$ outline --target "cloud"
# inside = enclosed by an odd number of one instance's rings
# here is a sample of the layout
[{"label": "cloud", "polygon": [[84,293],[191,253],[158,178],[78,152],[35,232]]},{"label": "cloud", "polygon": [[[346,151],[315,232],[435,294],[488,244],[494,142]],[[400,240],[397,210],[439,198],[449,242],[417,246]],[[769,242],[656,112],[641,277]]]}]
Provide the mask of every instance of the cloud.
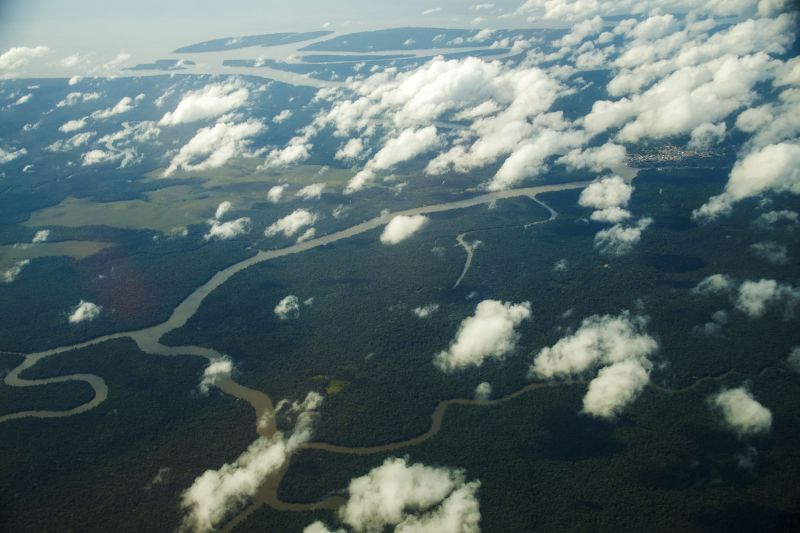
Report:
[{"label": "cloud", "polygon": [[631,213],[622,208],[628,204],[634,189],[619,176],[609,176],[593,182],[582,191],[579,200],[579,205],[596,209],[591,216],[592,220],[603,222],[617,223],[629,218]]},{"label": "cloud", "polygon": [[492,387],[490,383],[486,382],[482,382],[476,387],[475,392],[475,399],[481,401],[485,401],[489,399],[491,395],[492,391]]},{"label": "cloud", "polygon": [[436,13],[441,11],[441,8],[439,7],[434,7],[436,8],[431,8],[427,9],[422,12],[423,15],[428,15]]},{"label": "cloud", "polygon": [[344,145],[339,148],[335,154],[334,158],[338,160],[343,160],[348,161],[360,159],[364,156],[367,150],[361,138],[351,138]]},{"label": "cloud", "polygon": [[76,119],[68,121],[60,126],[59,129],[61,132],[68,133],[79,130],[85,127],[87,123],[85,119]]},{"label": "cloud", "polygon": [[233,370],[233,364],[231,360],[224,355],[223,358],[212,361],[204,370],[202,379],[200,385],[200,389],[203,394],[208,393],[212,386],[216,386],[220,379],[229,378]]},{"label": "cloud", "polygon": [[[348,84],[346,92],[331,93],[334,102],[329,111],[321,115],[315,123],[319,126],[332,125],[338,137],[369,139],[385,133],[385,139],[395,139],[404,132],[424,130],[437,120],[448,120],[455,116],[472,117],[473,121],[467,128],[459,131],[457,143],[429,163],[426,172],[430,174],[442,174],[449,171],[464,172],[491,164],[527,144],[535,144],[510,163],[492,186],[500,187],[519,179],[526,171],[524,159],[537,158],[542,161],[555,151],[566,151],[580,144],[578,132],[567,132],[568,124],[554,115],[527,122],[547,110],[567,89],[541,69],[527,66],[517,67],[507,66],[498,61],[486,61],[472,57],[458,60],[435,59],[412,71],[388,70]],[[368,164],[353,185],[354,190],[374,179],[376,170]],[[543,135],[555,127],[561,128],[556,134]],[[541,131],[544,138],[537,142],[537,134]],[[437,142],[444,142],[444,135]]]},{"label": "cloud", "polygon": [[439,310],[439,304],[430,304],[415,308],[412,310],[412,314],[421,319],[425,319],[429,318]]},{"label": "cloud", "polygon": [[399,215],[394,217],[386,226],[380,237],[380,241],[384,244],[389,245],[395,245],[409,238],[428,224],[429,218],[423,215],[415,215],[411,216]]},{"label": "cloud", "polygon": [[310,151],[314,145],[308,141],[316,133],[316,129],[312,126],[308,126],[301,130],[301,134],[293,137],[284,149],[274,149],[268,154],[264,163],[259,169],[265,169],[280,168],[306,160],[310,155]]},{"label": "cloud", "polygon": [[590,383],[583,402],[583,412],[600,418],[613,418],[637,397],[648,382],[652,363],[649,358],[658,350],[658,342],[645,332],[646,318],[632,315],[626,311],[617,316],[595,315],[583,320],[579,330],[562,338],[552,346],[543,348],[535,357],[529,372],[530,376],[542,379],[567,378],[591,374],[600,369]]},{"label": "cloud", "polygon": [[563,22],[574,22],[590,18],[599,15],[605,16],[627,14],[647,13],[656,10],[672,9],[681,11],[692,10],[699,14],[703,13],[719,16],[740,15],[744,12],[752,10],[758,6],[760,13],[772,13],[779,11],[778,6],[771,3],[757,0],[736,0],[732,1],[716,0],[712,1],[690,0],[679,0],[666,4],[660,0],[528,0],[517,10],[517,14],[529,16],[529,21],[542,20],[557,20]]},{"label": "cloud", "polygon": [[101,314],[103,307],[93,303],[81,300],[77,306],[73,308],[68,317],[68,322],[71,324],[76,324],[95,320]]},{"label": "cloud", "polygon": [[35,244],[38,243],[42,243],[47,241],[50,235],[51,231],[49,230],[38,230],[35,234],[31,242]]},{"label": "cloud", "polygon": [[495,35],[495,30],[485,28],[475,33],[473,36],[468,38],[467,41],[473,43],[484,43],[490,40]]},{"label": "cloud", "polygon": [[627,153],[625,147],[621,145],[612,143],[607,143],[598,147],[583,149],[574,149],[558,159],[556,163],[566,166],[569,170],[588,169],[594,172],[600,172],[605,169],[612,169],[620,167],[624,164]]},{"label": "cloud", "polygon": [[[634,143],[648,138],[659,139],[690,133],[701,125],[719,123],[732,113],[751,103],[755,97],[754,87],[769,76],[771,59],[765,53],[743,56],[726,55],[680,68],[643,92],[613,102],[604,100],[595,102],[590,113],[582,121],[588,133],[598,134],[613,128],[621,128],[615,137],[620,141]],[[615,84],[609,83],[609,91],[614,90]]]},{"label": "cloud", "polygon": [[649,382],[649,376],[650,366],[636,360],[625,360],[600,369],[596,377],[590,382],[589,387],[583,401],[583,412],[596,417],[612,418],[619,414],[623,408],[634,401]]},{"label": "cloud", "polygon": [[760,404],[746,388],[740,387],[732,389],[723,390],[708,398],[710,404],[722,417],[724,423],[740,437],[769,432],[772,425],[772,415],[769,409]]},{"label": "cloud", "polygon": [[34,94],[30,93],[19,97],[11,106],[18,106],[26,103],[32,99],[33,95]]},{"label": "cloud", "polygon": [[800,216],[796,211],[784,210],[772,211],[759,215],[753,223],[758,227],[764,229],[773,229],[774,226],[782,224],[789,228],[796,228],[800,223]]},{"label": "cloud", "polygon": [[123,153],[94,149],[82,154],[82,166],[90,166],[118,161],[123,157]]},{"label": "cloud", "polygon": [[628,34],[629,36],[638,41],[653,41],[663,37],[673,32],[676,28],[677,22],[674,16],[670,14],[665,14],[650,17],[632,27]]},{"label": "cloud", "polygon": [[282,197],[284,192],[286,189],[286,185],[277,185],[270,188],[267,194],[267,200],[272,203],[278,204]]},{"label": "cloud", "polygon": [[301,137],[295,137],[291,143],[285,148],[281,150],[274,150],[270,152],[265,162],[264,168],[279,168],[303,161],[308,159],[312,145],[305,143]]},{"label": "cloud", "polygon": [[645,359],[655,352],[658,346],[654,339],[643,332],[647,321],[643,316],[632,316],[627,311],[617,316],[605,315],[594,315],[584,320],[577,331],[561,339],[554,346],[544,348],[536,355],[531,370],[531,375],[546,379],[561,377],[577,376],[601,366],[632,359]]},{"label": "cloud", "polygon": [[746,109],[738,115],[735,123],[735,127],[747,133],[752,133],[760,129],[769,123],[774,118],[769,105],[765,105]]},{"label": "cloud", "polygon": [[26,65],[35,59],[43,56],[49,53],[50,49],[46,46],[26,47],[13,47],[0,55],[0,71],[4,74],[8,74]]},{"label": "cloud", "polygon": [[[323,402],[323,398],[315,392],[310,392],[302,403],[290,405],[287,411],[295,420],[293,429],[290,433],[277,432],[271,438],[261,437],[252,443],[234,462],[225,464],[217,470],[207,470],[194,480],[193,484],[181,494],[181,505],[185,512],[181,530],[186,531],[205,532],[215,530],[230,513],[241,508],[244,503],[255,494],[266,478],[284,466],[291,455],[297,451],[301,445],[311,439],[313,424],[318,416],[316,412]],[[283,411],[287,405],[283,400],[275,411]]]},{"label": "cloud", "polygon": [[773,241],[766,241],[752,244],[750,248],[756,255],[766,261],[776,265],[783,265],[789,263],[788,252],[786,246]]},{"label": "cloud", "polygon": [[244,105],[249,97],[249,90],[237,81],[209,85],[200,90],[188,93],[183,97],[174,111],[165,113],[158,123],[162,126],[174,126],[180,124],[190,123],[222,116]]},{"label": "cloud", "polygon": [[160,134],[161,130],[156,125],[154,121],[143,121],[139,122],[123,122],[121,130],[105,135],[97,141],[104,145],[108,150],[118,152],[125,152],[125,147],[130,151],[135,152],[135,148],[139,148],[142,144],[155,141]]},{"label": "cloud", "polygon": [[318,215],[305,209],[298,209],[290,214],[278,220],[265,229],[265,236],[269,237],[277,235],[282,233],[286,237],[290,237],[299,232],[302,228],[314,225],[318,219]]},{"label": "cloud", "polygon": [[360,190],[375,177],[375,172],[389,170],[398,164],[416,157],[435,148],[440,144],[437,135],[437,130],[435,126],[429,126],[424,128],[417,129],[409,128],[404,130],[397,136],[389,139],[367,164],[364,169],[351,179],[345,189],[345,193],[352,193]]},{"label": "cloud", "polygon": [[553,45],[556,47],[573,47],[579,44],[588,37],[599,34],[603,28],[603,21],[601,17],[595,16],[594,18],[585,20],[573,25],[571,31],[559,40],[554,41]]},{"label": "cloud", "polygon": [[[340,520],[358,532],[373,532],[384,531],[387,526],[400,533],[479,533],[480,512],[477,492],[480,486],[480,481],[466,482],[464,472],[442,467],[429,467],[419,463],[409,464],[407,459],[387,458],[383,464],[371,470],[367,475],[351,480],[348,489],[349,497],[338,513]],[[330,532],[324,524],[316,522],[304,530],[305,533]]]},{"label": "cloud", "polygon": [[628,210],[618,207],[611,207],[594,211],[590,216],[591,220],[599,222],[616,224],[630,218],[631,214]]},{"label": "cloud", "polygon": [[14,265],[3,271],[2,279],[4,283],[11,283],[16,280],[19,275],[22,271],[31,261],[27,259],[17,261]]},{"label": "cloud", "polygon": [[[123,122],[121,130],[105,135],[98,139],[98,143],[104,146],[105,150],[95,149],[83,154],[83,165],[87,166],[97,164],[120,161],[119,168],[124,168],[132,164],[140,163],[143,158],[137,151],[143,144],[154,141],[160,133],[160,129],[156,127],[154,122],[150,121],[135,122]],[[88,142],[95,132],[88,132],[76,135],[65,141],[58,141],[52,145],[48,149],[65,151],[82,145]]]},{"label": "cloud", "polygon": [[729,321],[728,313],[724,310],[718,310],[712,314],[711,320],[702,326],[698,326],[693,329],[693,331],[708,335],[713,335],[719,333],[725,325],[727,325]]},{"label": "cloud", "polygon": [[222,240],[228,240],[249,233],[252,227],[252,223],[250,217],[241,217],[241,218],[223,223],[216,219],[209,220],[210,227],[208,231],[204,236],[205,241],[210,241],[215,239]]},{"label": "cloud", "polygon": [[144,96],[143,94],[139,94],[135,99],[130,97],[124,97],[116,104],[112,107],[104,110],[95,111],[90,116],[95,119],[105,119],[122,114],[126,113],[132,110],[135,106]]},{"label": "cloud", "polygon": [[288,109],[285,109],[273,117],[272,122],[276,124],[282,123],[289,119],[293,115],[292,111]]},{"label": "cloud", "polygon": [[251,119],[242,123],[220,122],[211,127],[201,128],[189,142],[182,147],[172,160],[168,168],[164,171],[163,176],[168,177],[178,170],[190,171],[200,171],[221,167],[231,159],[245,153],[249,145],[249,138],[262,132],[265,126],[258,120]]},{"label": "cloud", "polygon": [[707,150],[719,144],[724,140],[726,132],[726,124],[722,122],[716,125],[706,122],[693,129],[690,135],[690,140],[687,146],[688,148],[701,151]]},{"label": "cloud", "polygon": [[594,242],[595,247],[603,254],[614,256],[620,256],[628,253],[632,250],[633,246],[639,242],[643,231],[649,227],[652,222],[652,218],[641,218],[632,226],[626,227],[620,224],[616,224],[610,228],[598,232],[595,237]]},{"label": "cloud", "polygon": [[279,302],[274,309],[274,313],[282,320],[295,319],[299,318],[300,314],[300,303],[298,297],[294,295],[288,295]]},{"label": "cloud", "polygon": [[692,288],[690,292],[697,295],[714,295],[723,293],[727,293],[734,289],[734,281],[730,276],[723,274],[714,274],[706,277],[693,288]]},{"label": "cloud", "polygon": [[231,210],[233,206],[230,201],[222,201],[218,206],[215,212],[214,218],[218,221],[221,220],[224,215]]},{"label": "cloud", "polygon": [[[745,143],[745,151],[748,152],[782,142],[795,142],[800,134],[800,91],[796,88],[800,85],[800,81],[795,80],[791,83],[795,86],[784,90],[768,104],[746,110],[737,117],[736,128],[754,135]],[[790,61],[795,63],[794,71],[800,73],[800,60],[795,59]],[[780,80],[773,80],[773,85],[779,84]],[[783,66],[788,66],[791,62],[785,62]],[[781,70],[780,66],[775,70]]]},{"label": "cloud", "polygon": [[796,346],[792,348],[792,349],[787,359],[787,363],[792,370],[797,373],[800,373],[800,346]]},{"label": "cloud", "polygon": [[95,134],[95,132],[84,132],[75,135],[67,139],[61,139],[56,141],[50,145],[49,145],[44,149],[53,152],[67,152],[71,150],[79,148],[87,144]]},{"label": "cloud", "polygon": [[27,149],[23,148],[16,150],[12,149],[10,150],[6,150],[0,147],[0,164],[6,164],[27,154]]},{"label": "cloud", "polygon": [[573,129],[571,124],[564,120],[562,114],[558,112],[537,117],[526,135],[516,141],[516,147],[498,145],[502,152],[509,148],[511,152],[494,176],[485,186],[490,191],[506,190],[513,187],[523,180],[543,174],[550,168],[547,161],[551,156],[564,154],[585,142],[587,137],[583,132]]},{"label": "cloud", "polygon": [[736,308],[745,313],[751,318],[761,318],[771,306],[783,304],[784,308],[784,317],[788,319],[794,316],[794,311],[800,300],[800,287],[793,287],[789,285],[779,283],[770,279],[762,279],[758,281],[744,281],[739,288],[738,294],[735,304]]},{"label": "cloud", "polygon": [[713,219],[730,212],[734,204],[746,198],[753,197],[766,192],[800,194],[800,145],[781,143],[768,146],[747,156],[735,164],[722,194],[713,197],[701,207],[693,212],[693,217],[697,219]]},{"label": "cloud", "polygon": [[302,188],[296,193],[296,197],[302,198],[306,200],[320,199],[322,193],[326,186],[326,183],[317,183],[315,184],[308,185]]},{"label": "cloud", "polygon": [[316,228],[311,227],[313,228],[308,228],[303,234],[299,236],[296,242],[299,243],[312,239],[316,236]]},{"label": "cloud", "polygon": [[463,320],[449,348],[433,357],[435,366],[445,373],[464,369],[471,366],[481,366],[486,359],[501,359],[514,350],[519,339],[519,333],[515,330],[523,321],[531,318],[530,302],[515,304],[494,300],[484,300],[477,305],[474,315]]},{"label": "cloud", "polygon": [[64,68],[71,69],[76,67],[82,63],[87,62],[88,58],[79,54],[73,54],[63,58],[58,61],[59,66]]}]

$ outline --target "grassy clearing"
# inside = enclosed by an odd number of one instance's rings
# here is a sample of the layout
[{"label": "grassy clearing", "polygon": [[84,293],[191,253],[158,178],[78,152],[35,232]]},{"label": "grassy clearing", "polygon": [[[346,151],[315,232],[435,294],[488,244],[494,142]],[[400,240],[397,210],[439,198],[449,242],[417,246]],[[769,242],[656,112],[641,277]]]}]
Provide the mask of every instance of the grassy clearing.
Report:
[{"label": "grassy clearing", "polygon": [[[145,193],[146,199],[138,199],[99,203],[85,198],[67,197],[60,204],[34,212],[24,224],[29,227],[59,226],[72,227],[99,225],[128,229],[146,229],[169,233],[192,224],[198,224],[212,217],[218,204],[225,200],[231,201],[236,209],[250,209],[256,204],[266,202],[266,192],[275,184],[288,184],[285,198],[290,201],[298,188],[313,183],[325,182],[329,191],[342,188],[351,177],[353,172],[308,165],[255,176],[249,173],[255,170],[254,160],[241,159],[223,169],[191,174],[192,180],[183,185],[173,185]],[[161,172],[154,172],[145,179],[155,180]],[[189,174],[174,176],[178,178],[188,178]]]},{"label": "grassy clearing", "polygon": [[64,241],[60,242],[48,242],[32,244],[4,245],[0,247],[0,271],[9,268],[16,263],[21,260],[45,257],[67,256],[79,260],[97,253],[114,244],[106,242],[82,241]]}]

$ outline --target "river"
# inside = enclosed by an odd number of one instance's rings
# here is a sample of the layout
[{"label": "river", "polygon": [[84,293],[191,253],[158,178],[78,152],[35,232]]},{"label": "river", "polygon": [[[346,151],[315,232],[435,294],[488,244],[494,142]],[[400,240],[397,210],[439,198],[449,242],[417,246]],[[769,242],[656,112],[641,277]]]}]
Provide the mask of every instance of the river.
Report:
[{"label": "river", "polygon": [[[159,341],[164,335],[185,325],[196,313],[206,297],[239,272],[259,263],[307,251],[367,232],[386,224],[396,216],[422,215],[472,207],[503,199],[526,196],[532,198],[550,211],[550,218],[532,224],[549,222],[557,218],[557,213],[534,196],[543,193],[583,188],[591,182],[582,181],[551,185],[546,185],[493,192],[451,202],[428,205],[400,211],[386,213],[346,229],[276,250],[263,250],[248,258],[220,270],[175,307],[169,318],[163,323],[139,330],[109,334],[76,344],[25,355],[25,359],[5,377],[5,384],[16,387],[30,387],[70,381],[86,382],[94,389],[95,395],[91,401],[70,410],[58,411],[37,410],[12,413],[0,417],[0,423],[27,418],[50,418],[74,416],[94,409],[108,397],[108,387],[101,377],[89,374],[78,374],[40,379],[25,379],[20,375],[47,357],[123,338],[131,338],[144,353],[165,356],[190,355],[204,358],[211,362],[221,359],[223,355],[212,349],[200,346],[165,346]],[[496,400],[449,399],[440,403],[432,415],[432,426],[426,433],[408,440],[374,447],[354,448],[321,443],[306,443],[304,448],[325,450],[336,453],[371,454],[403,448],[424,442],[438,433],[447,409],[452,405],[490,405],[516,397],[531,390],[552,385],[536,383]],[[331,497],[319,502],[304,504],[281,502],[277,495],[278,487],[289,465],[288,459],[281,469],[266,479],[250,505],[225,525],[224,530],[229,531],[262,505],[268,505],[278,510],[302,511],[316,509],[335,509],[343,503],[342,497]],[[273,401],[266,393],[246,387],[227,376],[216,380],[213,384],[228,395],[248,402],[254,410],[258,435],[268,438],[277,432]],[[465,275],[471,261],[471,253],[459,280]],[[463,244],[463,234],[458,239]]]}]

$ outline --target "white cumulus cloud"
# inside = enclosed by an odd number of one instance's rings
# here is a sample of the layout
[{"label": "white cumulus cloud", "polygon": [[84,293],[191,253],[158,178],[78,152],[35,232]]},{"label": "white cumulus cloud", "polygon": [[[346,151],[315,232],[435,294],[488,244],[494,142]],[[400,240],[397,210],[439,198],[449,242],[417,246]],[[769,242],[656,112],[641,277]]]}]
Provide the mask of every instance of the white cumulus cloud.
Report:
[{"label": "white cumulus cloud", "polygon": [[477,305],[474,315],[463,320],[449,348],[437,354],[434,358],[434,364],[442,371],[449,372],[463,369],[472,366],[480,366],[487,359],[501,359],[514,350],[519,339],[519,334],[515,329],[524,321],[531,317],[530,302],[516,304],[494,300],[484,300]]},{"label": "white cumulus cloud", "polygon": [[69,324],[75,324],[92,321],[98,317],[101,314],[103,307],[93,303],[81,300],[77,306],[73,308],[68,317]]},{"label": "white cumulus cloud", "polygon": [[708,398],[709,402],[721,415],[724,423],[740,437],[769,432],[772,425],[772,413],[755,399],[751,393],[744,387],[739,387],[732,389],[724,390]]},{"label": "white cumulus cloud", "polygon": [[734,289],[735,284],[733,280],[730,276],[723,274],[714,274],[706,277],[693,288],[691,289],[691,293],[701,295],[711,295],[725,293],[729,292]]},{"label": "white cumulus cloud", "polygon": [[779,143],[767,146],[746,156],[743,160],[737,162],[731,172],[723,193],[714,197],[693,213],[694,217],[700,219],[708,218],[712,219],[730,212],[734,204],[746,198],[754,197],[766,192],[800,194],[800,144]]},{"label": "white cumulus cloud", "polygon": [[105,119],[122,114],[126,113],[132,110],[138,102],[142,99],[144,95],[138,95],[135,99],[127,96],[122,98],[118,103],[111,107],[103,110],[99,110],[92,113],[90,117],[97,119]]},{"label": "white cumulus cloud", "polygon": [[652,218],[641,218],[632,226],[625,226],[621,224],[616,224],[610,228],[599,231],[596,235],[594,241],[595,248],[604,254],[614,256],[620,256],[630,252],[633,248],[641,239],[643,231],[647,229],[652,222]]},{"label": "white cumulus cloud", "polygon": [[485,401],[489,399],[491,395],[492,391],[492,387],[490,383],[486,382],[483,382],[476,386],[475,393],[475,399],[481,401]]},{"label": "white cumulus cloud", "polygon": [[27,154],[27,150],[25,148],[21,148],[17,150],[12,149],[6,150],[0,147],[0,164],[8,163],[23,156]]},{"label": "white cumulus cloud", "polygon": [[653,366],[650,358],[658,349],[658,344],[645,330],[647,319],[625,312],[617,316],[595,315],[584,320],[578,330],[562,338],[552,346],[543,348],[535,357],[530,369],[530,376],[542,379],[566,378],[597,373],[590,383],[583,404],[583,411],[593,416],[611,419],[618,414],[629,404],[637,398],[643,388],[649,381],[649,374]]},{"label": "white cumulus cloud", "polygon": [[297,197],[307,200],[319,199],[321,197],[322,193],[326,186],[326,183],[318,183],[314,184],[311,184],[304,187],[297,191],[296,196]]},{"label": "white cumulus cloud", "polygon": [[788,251],[786,246],[773,241],[765,241],[752,244],[750,247],[755,254],[766,261],[776,265],[783,265],[789,263]]},{"label": "white cumulus cloud", "polygon": [[784,317],[789,318],[794,315],[794,311],[800,301],[800,287],[794,287],[787,284],[783,284],[771,279],[762,279],[757,281],[745,281],[740,285],[735,304],[737,308],[752,318],[760,318],[766,313],[769,307],[782,305],[784,309]]},{"label": "white cumulus cloud", "polygon": [[[387,526],[399,533],[479,533],[480,512],[477,492],[480,486],[480,481],[467,482],[463,471],[440,467],[430,467],[419,463],[409,464],[407,459],[389,458],[366,475],[352,480],[349,485],[347,503],[337,511],[339,519],[357,532],[383,532]],[[316,522],[305,529],[303,533],[332,533],[322,522]]]},{"label": "white cumulus cloud", "polygon": [[249,143],[249,138],[262,132],[264,127],[260,121],[252,119],[242,123],[220,122],[211,127],[201,128],[189,142],[183,146],[173,158],[168,167],[163,174],[165,178],[180,169],[186,171],[200,171],[221,167],[231,159],[246,153]]},{"label": "white cumulus cloud", "polygon": [[286,185],[275,185],[268,190],[267,196],[267,200],[272,203],[279,203],[286,189]]},{"label": "white cumulus cloud", "polygon": [[85,128],[87,122],[85,119],[75,119],[66,122],[59,127],[60,132],[69,133]]},{"label": "white cumulus cloud", "polygon": [[430,318],[434,314],[439,310],[439,304],[428,304],[428,305],[417,307],[412,310],[412,314],[419,318],[424,319]]},{"label": "white cumulus cloud", "polygon": [[5,74],[10,73],[26,65],[35,59],[43,56],[49,53],[50,49],[45,46],[28,47],[25,46],[21,47],[13,47],[1,54],[0,55],[0,73]]},{"label": "white cumulus cloud", "polygon": [[300,303],[298,297],[294,295],[288,295],[279,302],[274,309],[274,313],[282,320],[294,319],[299,318],[300,312]]},{"label": "white cumulus cloud", "polygon": [[200,385],[200,391],[207,394],[212,386],[216,386],[220,379],[229,378],[233,370],[233,362],[228,358],[223,356],[223,358],[212,361],[204,370],[202,379]]},{"label": "white cumulus cloud", "polygon": [[[182,527],[183,531],[207,532],[215,530],[229,513],[239,509],[249,498],[253,496],[267,477],[285,465],[291,455],[298,450],[300,446],[311,438],[313,425],[317,417],[317,412],[324,399],[316,392],[310,392],[302,403],[296,403],[289,406],[288,413],[295,417],[294,427],[290,433],[277,432],[272,438],[261,437],[252,443],[234,462],[225,464],[217,470],[207,470],[194,480],[193,484],[181,494],[181,505],[185,512]],[[288,404],[281,402],[275,410],[279,411]]]},{"label": "white cumulus cloud", "polygon": [[242,106],[247,102],[249,95],[249,90],[237,81],[225,83],[209,85],[200,90],[188,93],[183,97],[174,111],[165,113],[158,123],[162,126],[171,126],[219,117]]},{"label": "white cumulus cloud", "polygon": [[286,237],[290,237],[296,234],[305,227],[314,225],[318,219],[318,215],[305,209],[298,209],[290,214],[278,220],[265,229],[265,236],[269,237],[282,234]]},{"label": "white cumulus cloud", "polygon": [[51,230],[38,230],[35,234],[32,240],[33,244],[39,243],[46,242],[50,236]]},{"label": "white cumulus cloud", "polygon": [[27,258],[16,262],[2,273],[3,274],[2,278],[4,283],[11,283],[16,280],[19,275],[22,271],[30,262]]},{"label": "white cumulus cloud", "polygon": [[234,220],[222,223],[216,218],[209,221],[210,227],[208,231],[204,236],[205,241],[215,240],[228,240],[250,232],[252,225],[250,217],[242,217]]},{"label": "white cumulus cloud", "polygon": [[429,221],[428,216],[420,215],[407,216],[403,215],[394,216],[386,226],[380,237],[380,241],[384,244],[389,245],[397,244],[409,238],[423,228]]}]

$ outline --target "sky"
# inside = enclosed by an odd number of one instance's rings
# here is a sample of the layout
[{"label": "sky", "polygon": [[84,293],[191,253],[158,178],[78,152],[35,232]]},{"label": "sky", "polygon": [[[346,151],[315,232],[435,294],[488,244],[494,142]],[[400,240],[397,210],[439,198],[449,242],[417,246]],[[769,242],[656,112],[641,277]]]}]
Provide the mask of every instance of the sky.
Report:
[{"label": "sky", "polygon": [[222,37],[286,31],[310,31],[322,29],[327,23],[329,29],[344,32],[385,27],[414,26],[471,27],[530,27],[523,16],[509,16],[522,4],[521,0],[495,0],[485,3],[454,0],[410,0],[402,2],[378,2],[366,0],[295,0],[291,2],[240,0],[221,2],[214,0],[140,0],[136,2],[100,0],[0,0],[0,47],[44,45],[63,53],[109,50],[123,50],[134,55],[168,51],[193,42]]}]

